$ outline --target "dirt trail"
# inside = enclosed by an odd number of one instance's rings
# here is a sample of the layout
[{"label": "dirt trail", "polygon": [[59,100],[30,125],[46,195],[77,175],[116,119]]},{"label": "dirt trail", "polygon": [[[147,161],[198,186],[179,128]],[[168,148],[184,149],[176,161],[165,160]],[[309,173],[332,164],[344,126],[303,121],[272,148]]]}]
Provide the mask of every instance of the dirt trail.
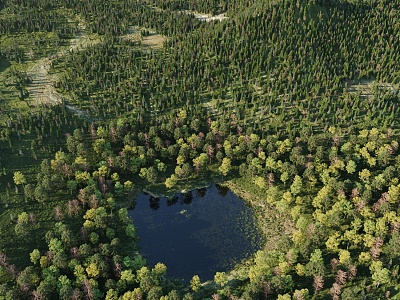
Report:
[{"label": "dirt trail", "polygon": [[[32,83],[27,87],[33,105],[54,104],[54,105],[62,103],[63,97],[54,88],[53,84],[57,79],[57,75],[50,75],[49,72],[52,62],[59,57],[65,56],[68,52],[83,49],[88,46],[96,44],[100,42],[100,38],[96,35],[87,35],[85,31],[85,27],[83,24],[78,24],[79,32],[74,38],[70,40],[70,46],[62,50],[51,56],[41,59],[34,64],[26,74],[32,79]],[[71,105],[67,105],[66,108],[81,116],[88,117],[85,112]]]},{"label": "dirt trail", "polygon": [[195,16],[198,20],[203,21],[209,22],[214,20],[218,20],[221,21],[225,19],[226,19],[230,18],[224,15],[226,14],[224,13],[217,15],[211,16],[213,15],[202,14],[194,13]]}]

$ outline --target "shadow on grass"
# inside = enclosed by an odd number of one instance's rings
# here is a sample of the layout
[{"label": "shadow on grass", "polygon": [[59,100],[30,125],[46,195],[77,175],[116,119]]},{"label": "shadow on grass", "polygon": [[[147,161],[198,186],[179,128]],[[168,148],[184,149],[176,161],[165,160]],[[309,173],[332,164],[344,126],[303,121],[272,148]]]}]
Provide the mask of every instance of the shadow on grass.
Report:
[{"label": "shadow on grass", "polygon": [[0,73],[4,71],[11,66],[11,64],[8,60],[2,59],[0,59]]}]

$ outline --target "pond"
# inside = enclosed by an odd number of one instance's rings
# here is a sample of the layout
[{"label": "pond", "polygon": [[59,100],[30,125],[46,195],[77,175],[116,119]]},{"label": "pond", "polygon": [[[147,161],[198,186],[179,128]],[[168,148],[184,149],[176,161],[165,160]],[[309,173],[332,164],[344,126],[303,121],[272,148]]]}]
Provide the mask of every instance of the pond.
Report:
[{"label": "pond", "polygon": [[227,189],[216,185],[212,185],[208,188],[201,189],[178,195],[170,199],[164,198],[156,199],[147,194],[143,194],[137,197],[135,208],[128,213],[133,219],[139,238],[140,251],[146,259],[149,265],[153,266],[158,262],[164,263],[167,267],[167,274],[172,277],[180,279],[189,280],[197,273],[203,281],[212,279],[216,272],[229,271],[234,265],[261,248],[263,242],[261,233],[257,227],[253,210],[245,204],[243,200]]}]

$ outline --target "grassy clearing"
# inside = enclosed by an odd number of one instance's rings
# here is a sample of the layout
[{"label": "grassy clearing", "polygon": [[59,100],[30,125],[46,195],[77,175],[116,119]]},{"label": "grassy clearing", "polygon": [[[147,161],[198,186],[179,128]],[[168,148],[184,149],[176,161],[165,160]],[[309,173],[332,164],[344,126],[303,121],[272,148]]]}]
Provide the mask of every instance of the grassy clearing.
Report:
[{"label": "grassy clearing", "polygon": [[216,20],[221,21],[226,19],[230,19],[224,14],[226,13],[222,13],[217,15],[206,14],[195,11],[188,10],[184,10],[183,12],[189,14],[193,14],[196,19],[200,21],[210,22]]},{"label": "grassy clearing", "polygon": [[[133,42],[140,42],[143,47],[156,48],[161,48],[167,39],[164,35],[158,34],[153,30],[151,29],[138,26],[129,26],[127,32],[127,34],[120,36],[121,39]],[[146,34],[145,35],[142,33],[146,32]]]},{"label": "grassy clearing", "polygon": [[384,90],[389,91],[394,94],[400,95],[399,89],[398,85],[385,82],[378,82],[372,79],[368,79],[370,80],[365,80],[355,81],[357,80],[349,81],[347,83],[347,89],[346,87],[347,92],[353,94],[357,94],[357,93],[363,98],[373,98],[377,91],[380,90]]}]

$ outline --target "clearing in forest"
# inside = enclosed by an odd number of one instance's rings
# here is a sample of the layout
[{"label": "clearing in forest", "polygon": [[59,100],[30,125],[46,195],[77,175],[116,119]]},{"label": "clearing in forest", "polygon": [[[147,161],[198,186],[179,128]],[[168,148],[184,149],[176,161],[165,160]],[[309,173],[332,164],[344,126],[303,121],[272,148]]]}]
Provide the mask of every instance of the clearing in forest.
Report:
[{"label": "clearing in forest", "polygon": [[217,20],[221,21],[230,18],[226,16],[225,17],[225,13],[223,13],[216,15],[213,16],[213,15],[201,13],[200,13],[196,11],[186,10],[182,12],[184,12],[188,14],[193,14],[196,19],[200,21],[211,22],[209,21]]},{"label": "clearing in forest", "polygon": [[[155,48],[160,48],[162,47],[164,42],[167,38],[164,35],[158,34],[155,31],[144,28],[143,28],[136,26],[129,26],[127,32],[127,34],[121,36],[122,39],[134,42],[136,41],[140,41],[142,46],[146,47]],[[147,36],[143,36],[141,32],[142,31],[147,31],[148,35]]]},{"label": "clearing in forest", "polygon": [[81,22],[78,26],[79,30],[78,34],[74,38],[70,40],[70,44],[68,48],[62,50],[53,55],[39,60],[28,70],[27,74],[31,79],[31,84],[29,84],[27,88],[33,105],[54,104],[62,103],[62,97],[58,94],[53,85],[53,82],[57,79],[56,75],[50,75],[49,72],[52,63],[55,59],[66,55],[68,52],[77,51],[96,44],[101,41],[100,37],[96,34],[86,34],[84,25]]},{"label": "clearing in forest", "polygon": [[369,79],[365,80],[361,80],[357,81],[355,80],[349,81],[345,84],[347,84],[347,89],[346,89],[348,93],[359,93],[361,97],[368,98],[372,98],[374,95],[374,91],[378,89],[383,89],[391,92],[400,96],[400,92],[398,86],[394,84],[383,82],[378,82],[372,79]]}]

